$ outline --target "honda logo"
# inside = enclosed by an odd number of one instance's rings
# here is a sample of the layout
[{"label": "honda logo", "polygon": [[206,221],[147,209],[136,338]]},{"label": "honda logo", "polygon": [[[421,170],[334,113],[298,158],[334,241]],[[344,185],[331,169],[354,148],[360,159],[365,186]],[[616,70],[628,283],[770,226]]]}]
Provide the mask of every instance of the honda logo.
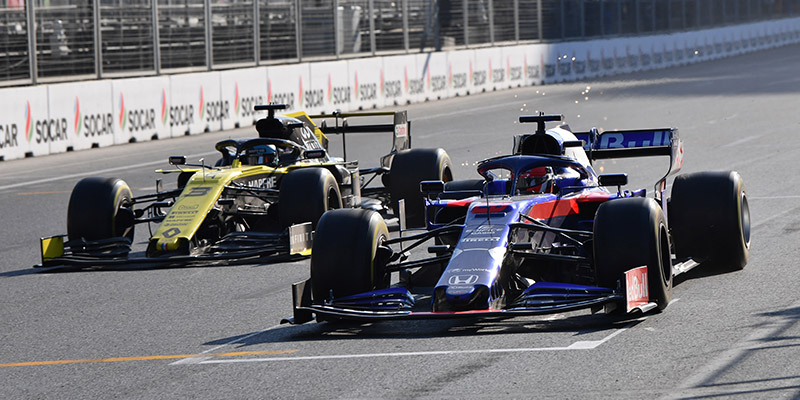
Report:
[{"label": "honda logo", "polygon": [[478,275],[452,275],[449,279],[448,283],[451,285],[471,285],[475,284],[478,280]]}]

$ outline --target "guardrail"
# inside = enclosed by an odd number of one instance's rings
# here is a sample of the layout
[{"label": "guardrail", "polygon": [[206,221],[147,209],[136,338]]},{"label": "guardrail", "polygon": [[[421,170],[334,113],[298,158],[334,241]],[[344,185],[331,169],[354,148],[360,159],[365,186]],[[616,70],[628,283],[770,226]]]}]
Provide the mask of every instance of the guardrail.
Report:
[{"label": "guardrail", "polygon": [[470,48],[596,39],[682,32],[800,16],[800,0],[305,0],[4,0],[0,5],[0,87],[81,79],[171,74],[176,72],[217,70],[243,67]]}]

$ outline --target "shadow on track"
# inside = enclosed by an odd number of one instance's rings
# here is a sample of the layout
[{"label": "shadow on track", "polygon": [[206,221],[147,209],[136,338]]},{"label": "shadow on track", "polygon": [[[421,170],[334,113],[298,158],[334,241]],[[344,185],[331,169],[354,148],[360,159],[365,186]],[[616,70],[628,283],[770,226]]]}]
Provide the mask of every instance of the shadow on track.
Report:
[{"label": "shadow on track", "polygon": [[567,315],[561,314],[542,317],[515,317],[499,318],[495,317],[475,319],[389,321],[362,323],[343,321],[315,323],[293,326],[286,326],[261,332],[255,332],[214,340],[203,345],[231,344],[241,348],[272,343],[288,343],[302,341],[331,342],[345,340],[382,339],[402,339],[406,340],[476,336],[542,333],[571,333],[571,337],[579,337],[599,332],[616,330],[645,320],[641,316],[637,318],[600,314],[591,315],[574,312]]}]

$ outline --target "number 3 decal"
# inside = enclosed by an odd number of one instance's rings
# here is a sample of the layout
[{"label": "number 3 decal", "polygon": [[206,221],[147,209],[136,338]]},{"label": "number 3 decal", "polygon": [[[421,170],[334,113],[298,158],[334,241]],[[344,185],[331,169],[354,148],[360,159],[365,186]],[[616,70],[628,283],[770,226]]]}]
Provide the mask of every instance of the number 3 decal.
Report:
[{"label": "number 3 decal", "polygon": [[190,191],[184,195],[187,197],[200,197],[205,196],[209,192],[211,188],[209,187],[192,187]]}]

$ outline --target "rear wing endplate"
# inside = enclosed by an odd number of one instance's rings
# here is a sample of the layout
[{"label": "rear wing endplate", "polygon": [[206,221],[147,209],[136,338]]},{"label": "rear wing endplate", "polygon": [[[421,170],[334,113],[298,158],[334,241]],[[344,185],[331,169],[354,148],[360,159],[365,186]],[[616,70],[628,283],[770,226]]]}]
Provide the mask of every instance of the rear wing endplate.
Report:
[{"label": "rear wing endplate", "polygon": [[588,132],[578,132],[574,135],[584,143],[584,149],[591,161],[605,159],[656,156],[670,156],[669,170],[665,175],[656,185],[657,192],[663,191],[666,186],[666,178],[680,171],[683,164],[683,146],[676,128],[647,129],[637,130],[625,130],[601,132],[595,128]]},{"label": "rear wing endplate", "polygon": [[[390,153],[381,158],[381,165],[389,169],[393,157],[397,152],[411,148],[411,123],[407,117],[407,110],[393,112],[369,112],[347,113],[335,112],[330,115],[312,115],[310,118],[323,120],[317,127],[325,134],[338,134],[342,135],[343,143],[343,155],[346,161],[346,135],[352,133],[392,132],[392,147]],[[351,124],[349,120],[353,118],[370,117],[381,117],[384,116],[392,116],[392,124]],[[328,126],[327,119],[334,119],[334,126]]]}]

